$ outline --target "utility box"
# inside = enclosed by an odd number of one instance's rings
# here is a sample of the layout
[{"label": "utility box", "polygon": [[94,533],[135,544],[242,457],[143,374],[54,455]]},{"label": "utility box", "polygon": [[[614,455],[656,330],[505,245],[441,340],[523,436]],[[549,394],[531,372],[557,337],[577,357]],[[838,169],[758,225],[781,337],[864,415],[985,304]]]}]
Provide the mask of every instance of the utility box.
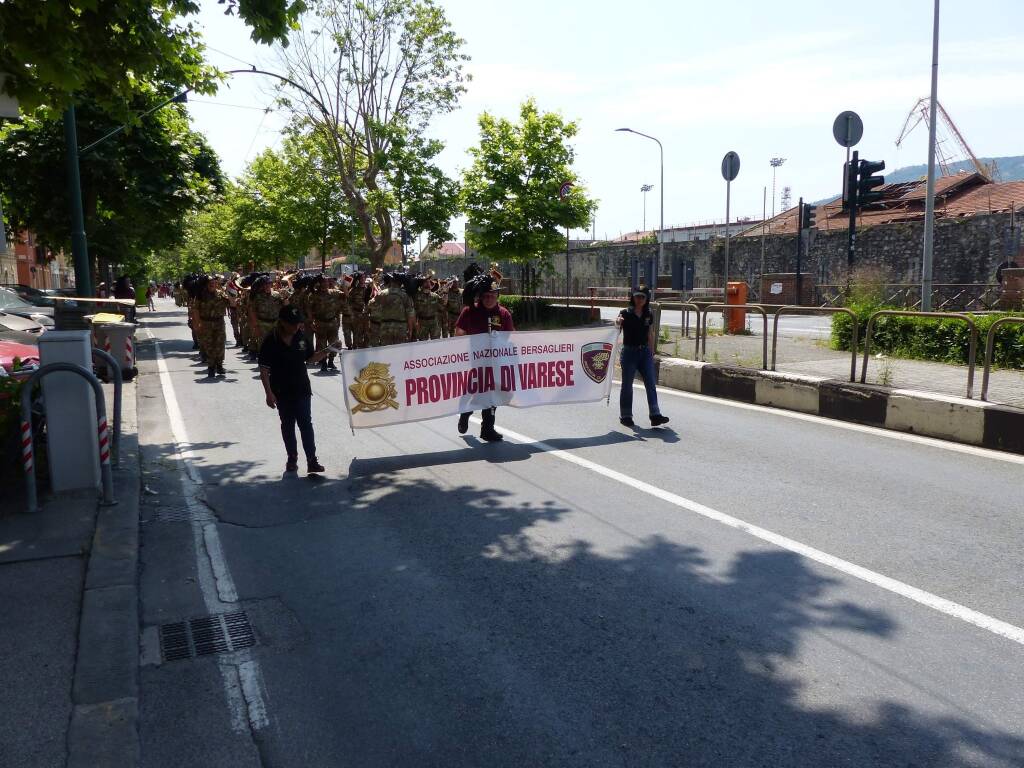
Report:
[{"label": "utility box", "polygon": [[[103,320],[98,316],[91,316],[93,346],[102,349],[110,354],[118,361],[124,382],[130,380],[137,374],[135,346],[135,325],[131,323]],[[106,362],[97,361],[97,368],[103,371],[106,377],[112,376],[107,367]]]},{"label": "utility box", "polygon": [[[47,450],[53,492],[100,488],[100,470],[95,396],[93,388],[85,378],[71,372],[56,372],[43,377],[41,383],[46,416]],[[43,366],[58,362],[74,364],[92,372],[92,360],[90,332],[83,331],[49,331],[39,337],[40,360]]]}]

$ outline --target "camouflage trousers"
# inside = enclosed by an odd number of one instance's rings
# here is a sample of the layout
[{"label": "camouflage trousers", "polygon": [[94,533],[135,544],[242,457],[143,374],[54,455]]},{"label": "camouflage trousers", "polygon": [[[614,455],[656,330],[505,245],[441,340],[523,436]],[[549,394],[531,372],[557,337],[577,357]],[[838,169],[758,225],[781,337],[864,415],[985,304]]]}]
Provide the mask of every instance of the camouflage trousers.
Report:
[{"label": "camouflage trousers", "polygon": [[420,319],[416,337],[418,341],[442,338],[442,330],[440,318],[437,316],[430,318],[424,318]]},{"label": "camouflage trousers", "polygon": [[234,339],[237,345],[242,345],[241,336],[241,329],[240,325],[239,312],[236,307],[229,307],[228,311],[232,328]]},{"label": "camouflage trousers", "polygon": [[406,343],[408,340],[408,328],[407,324],[403,322],[388,321],[380,323],[379,338],[379,343],[375,346],[382,346]]},{"label": "camouflage trousers", "polygon": [[203,320],[197,334],[197,338],[201,351],[204,353],[208,367],[217,367],[223,365],[225,351],[226,335],[223,318]]},{"label": "camouflage trousers", "polygon": [[260,319],[258,322],[258,332],[256,336],[252,341],[252,351],[258,353],[266,336],[273,331],[276,325],[276,321],[270,320],[266,321]]},{"label": "camouflage trousers", "polygon": [[317,321],[315,324],[315,349],[319,351],[337,343],[339,336],[339,323],[328,323]]},{"label": "camouflage trousers", "polygon": [[354,321],[352,315],[348,314],[344,314],[342,317],[342,331],[345,347],[350,349],[353,348],[353,329]]},{"label": "camouflage trousers", "polygon": [[352,328],[353,342],[354,348],[364,348],[375,345],[371,343],[370,323],[368,318],[363,315],[358,315],[353,318]]},{"label": "camouflage trousers", "polygon": [[448,312],[446,316],[447,318],[447,325],[445,329],[445,337],[450,337],[455,335],[455,327],[459,314],[457,313]]}]

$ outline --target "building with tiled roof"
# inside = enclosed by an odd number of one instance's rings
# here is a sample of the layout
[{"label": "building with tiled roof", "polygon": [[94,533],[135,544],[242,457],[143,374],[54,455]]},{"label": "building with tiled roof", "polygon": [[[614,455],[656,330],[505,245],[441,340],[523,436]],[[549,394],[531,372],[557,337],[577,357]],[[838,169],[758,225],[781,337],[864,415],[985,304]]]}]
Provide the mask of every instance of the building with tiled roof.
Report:
[{"label": "building with tiled roof", "polygon": [[[935,218],[960,218],[993,213],[1006,213],[1024,208],[1024,181],[994,182],[977,173],[963,173],[937,178],[935,184]],[[879,190],[883,199],[858,209],[857,222],[858,228],[893,223],[923,221],[925,214],[926,180],[883,185]],[[816,225],[819,231],[839,231],[848,229],[849,213],[842,210],[842,200],[839,198],[816,207]],[[763,232],[767,234],[796,234],[798,227],[798,209],[794,207],[765,222],[763,230],[760,224],[741,233],[741,237],[761,236]]]}]

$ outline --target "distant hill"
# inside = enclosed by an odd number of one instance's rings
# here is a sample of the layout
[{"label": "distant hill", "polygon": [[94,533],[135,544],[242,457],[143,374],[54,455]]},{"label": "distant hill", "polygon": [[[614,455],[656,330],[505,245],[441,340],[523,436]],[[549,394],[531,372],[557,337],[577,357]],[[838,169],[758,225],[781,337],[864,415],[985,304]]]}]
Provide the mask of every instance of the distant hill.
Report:
[{"label": "distant hill", "polygon": [[[996,163],[999,181],[1017,181],[1024,180],[1024,156],[1011,156],[1013,157],[979,158],[982,164]],[[918,180],[927,176],[927,165],[916,165],[901,168],[884,173],[886,183],[897,183]],[[950,169],[956,172],[961,170],[972,171],[974,166],[968,161],[962,161],[952,165]]]}]

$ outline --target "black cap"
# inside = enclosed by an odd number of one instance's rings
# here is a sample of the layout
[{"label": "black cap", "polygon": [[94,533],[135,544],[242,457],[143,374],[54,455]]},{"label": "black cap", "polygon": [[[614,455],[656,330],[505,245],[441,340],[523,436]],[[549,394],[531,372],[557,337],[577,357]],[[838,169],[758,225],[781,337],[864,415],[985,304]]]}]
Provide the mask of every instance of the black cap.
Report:
[{"label": "black cap", "polygon": [[279,319],[282,321],[293,325],[297,325],[303,322],[303,316],[299,309],[292,305],[284,305],[279,312]]}]

